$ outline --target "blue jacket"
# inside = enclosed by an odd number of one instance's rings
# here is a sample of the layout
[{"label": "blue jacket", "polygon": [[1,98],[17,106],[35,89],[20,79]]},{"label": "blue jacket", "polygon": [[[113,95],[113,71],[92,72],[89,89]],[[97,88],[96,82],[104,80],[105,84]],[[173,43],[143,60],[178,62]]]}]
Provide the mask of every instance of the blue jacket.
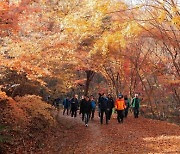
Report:
[{"label": "blue jacket", "polygon": [[94,109],[96,108],[96,103],[93,99],[91,102],[91,106],[93,110]]}]

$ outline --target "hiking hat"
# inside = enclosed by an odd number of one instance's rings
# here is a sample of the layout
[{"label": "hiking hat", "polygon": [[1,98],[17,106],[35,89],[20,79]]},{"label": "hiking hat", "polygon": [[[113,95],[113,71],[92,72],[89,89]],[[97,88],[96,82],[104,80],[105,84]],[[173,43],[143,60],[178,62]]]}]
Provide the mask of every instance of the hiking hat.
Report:
[{"label": "hiking hat", "polygon": [[118,97],[121,98],[124,96],[121,94],[119,94]]}]

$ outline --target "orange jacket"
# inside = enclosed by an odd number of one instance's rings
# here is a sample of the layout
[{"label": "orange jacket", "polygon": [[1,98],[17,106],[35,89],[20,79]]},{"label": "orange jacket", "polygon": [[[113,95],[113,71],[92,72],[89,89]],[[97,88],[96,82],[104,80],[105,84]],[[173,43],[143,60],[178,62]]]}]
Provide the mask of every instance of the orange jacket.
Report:
[{"label": "orange jacket", "polygon": [[123,98],[121,99],[117,99],[115,103],[115,106],[116,110],[124,110],[126,108],[124,99]]}]

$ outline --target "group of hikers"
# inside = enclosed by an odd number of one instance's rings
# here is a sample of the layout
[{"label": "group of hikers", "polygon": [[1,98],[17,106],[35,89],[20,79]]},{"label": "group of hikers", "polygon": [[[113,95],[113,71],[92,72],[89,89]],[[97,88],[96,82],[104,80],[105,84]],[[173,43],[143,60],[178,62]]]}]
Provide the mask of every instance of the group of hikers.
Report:
[{"label": "group of hikers", "polygon": [[71,117],[76,117],[77,115],[77,111],[80,110],[78,114],[82,114],[82,120],[83,122],[84,120],[86,128],[88,125],[89,119],[94,119],[94,115],[96,108],[97,105],[98,107],[98,111],[100,119],[100,123],[103,124],[104,113],[105,115],[105,120],[107,125],[108,123],[108,122],[111,118],[113,111],[117,112],[117,119],[119,123],[123,123],[124,116],[126,118],[128,115],[129,108],[132,107],[134,115],[134,118],[138,118],[139,113],[140,101],[138,94],[135,94],[134,99],[133,97],[131,101],[127,96],[128,95],[123,96],[122,94],[119,94],[117,100],[116,98],[115,102],[111,94],[106,95],[105,93],[99,93],[99,97],[97,101],[96,102],[92,94],[89,98],[89,96],[82,96],[79,102],[78,97],[78,95],[73,95],[75,96],[71,99],[68,97],[63,100],[63,107],[64,107],[63,111],[63,115],[66,113],[68,116],[70,113]]}]

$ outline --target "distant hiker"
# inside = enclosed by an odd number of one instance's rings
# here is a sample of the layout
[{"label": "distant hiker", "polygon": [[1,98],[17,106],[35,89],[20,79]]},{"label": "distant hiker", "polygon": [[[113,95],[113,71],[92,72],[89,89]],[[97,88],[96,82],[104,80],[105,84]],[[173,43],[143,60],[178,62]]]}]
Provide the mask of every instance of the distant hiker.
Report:
[{"label": "distant hiker", "polygon": [[58,97],[59,98],[54,99],[53,103],[55,107],[59,107],[59,105],[61,101],[62,100]]},{"label": "distant hiker", "polygon": [[115,108],[117,112],[117,119],[119,123],[123,123],[124,111],[124,110],[126,107],[125,106],[125,102],[122,94],[119,94],[118,98],[115,103]]},{"label": "distant hiker", "polygon": [[126,118],[128,115],[128,111],[130,106],[130,102],[127,96],[127,95],[124,96],[125,104],[126,108],[125,109],[124,117]]},{"label": "distant hiker", "polygon": [[63,106],[64,108],[63,113],[64,116],[65,112],[66,110],[67,112],[67,116],[69,114],[69,110],[71,102],[70,101],[69,97],[65,98],[63,101]]},{"label": "distant hiker", "polygon": [[82,111],[82,116],[83,118],[81,119],[85,121],[85,125],[87,128],[88,124],[90,115],[92,107],[91,106],[91,102],[88,96],[85,96],[85,98],[81,103],[81,104],[80,108],[81,106],[80,110]]},{"label": "distant hiker", "polygon": [[52,96],[48,95],[46,101],[49,102],[51,101],[51,97]]},{"label": "distant hiker", "polygon": [[135,96],[132,100],[132,105],[134,114],[134,118],[138,118],[139,114],[140,103],[140,99],[138,98],[138,94],[135,94]]},{"label": "distant hiker", "polygon": [[99,101],[100,105],[100,123],[103,124],[103,118],[105,112],[106,120],[106,124],[108,124],[108,119],[107,106],[108,100],[106,96],[106,94],[104,94],[100,97]]},{"label": "distant hiker", "polygon": [[94,119],[94,115],[96,107],[96,103],[92,94],[90,98],[91,104],[91,119]]},{"label": "distant hiker", "polygon": [[82,114],[82,121],[84,121],[84,112],[83,108],[84,108],[85,97],[84,94],[81,98],[80,103],[80,110],[79,114]]},{"label": "distant hiker", "polygon": [[80,109],[79,114],[83,113],[82,112],[82,111],[81,108],[82,110],[81,104],[82,106],[82,103],[85,99],[84,95],[82,95],[79,103]]},{"label": "distant hiker", "polygon": [[108,94],[108,103],[107,107],[108,115],[108,120],[110,120],[112,115],[112,111],[114,107],[114,101],[112,96],[110,95],[112,94]]},{"label": "distant hiker", "polygon": [[71,117],[74,117],[72,116],[76,117],[77,115],[78,105],[79,107],[78,102],[78,95],[74,95],[74,96],[71,100]]},{"label": "distant hiker", "polygon": [[98,102],[98,114],[100,118],[101,111],[100,107],[101,108],[100,106],[100,102],[102,95],[103,94],[99,93]]}]

